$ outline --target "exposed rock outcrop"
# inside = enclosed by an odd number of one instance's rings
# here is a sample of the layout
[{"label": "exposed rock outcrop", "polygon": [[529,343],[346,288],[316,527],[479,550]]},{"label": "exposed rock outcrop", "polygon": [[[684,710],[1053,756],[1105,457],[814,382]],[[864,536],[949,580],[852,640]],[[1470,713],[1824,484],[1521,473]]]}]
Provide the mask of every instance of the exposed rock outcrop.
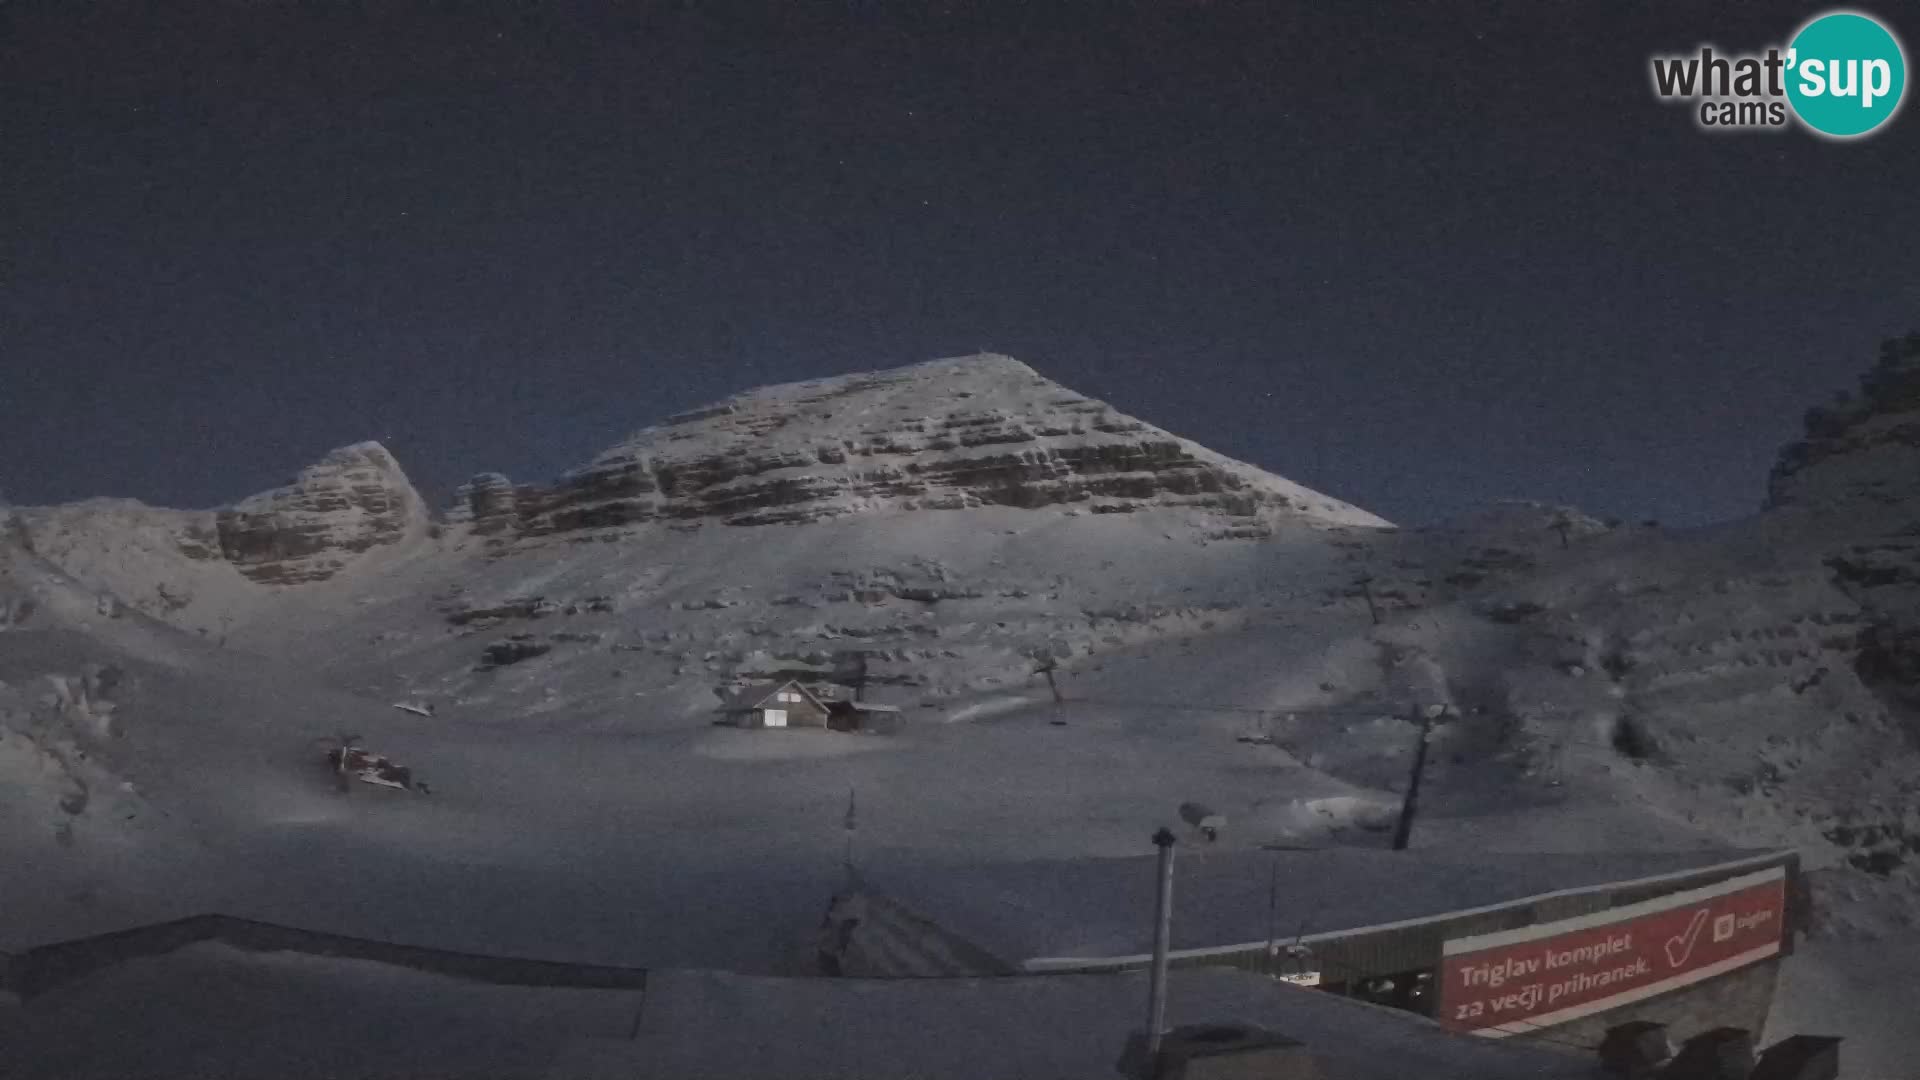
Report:
[{"label": "exposed rock outcrop", "polygon": [[477,535],[490,535],[513,530],[517,523],[517,493],[511,481],[502,474],[490,472],[478,474],[455,491],[453,504],[444,515],[449,526],[467,526]]},{"label": "exposed rock outcrop", "polygon": [[1842,394],[1833,404],[1809,409],[1805,417],[1806,437],[1784,449],[1770,476],[1768,506],[1839,507],[1848,503],[1862,507],[1906,503],[1920,513],[1920,332],[1883,343],[1878,363],[1861,379],[1859,395]]},{"label": "exposed rock outcrop", "polygon": [[1859,636],[1856,667],[1861,677],[1892,701],[1920,714],[1920,332],[1883,343],[1877,363],[1860,381],[1860,392],[1807,411],[1805,438],[1785,448],[1769,480],[1769,509],[1805,512],[1825,547],[1824,562],[1836,584],[1861,603],[1870,618]]},{"label": "exposed rock outcrop", "polygon": [[323,580],[338,572],[351,556],[424,534],[429,521],[425,505],[389,452],[377,442],[365,442],[335,450],[281,488],[250,497],[216,514],[216,530],[221,553],[253,581],[268,584],[295,584]]},{"label": "exposed rock outcrop", "polygon": [[533,536],[656,521],[712,521],[735,525],[791,523],[886,509],[960,509],[989,505],[1035,508],[1083,502],[1106,513],[1153,505],[1190,506],[1241,518],[1272,512],[1324,524],[1385,525],[1371,514],[1198,446],[1083,397],[1006,356],[984,355],[935,361],[894,370],[761,388],[647,428],[547,489],[513,485],[498,474],[482,474],[460,489],[448,520],[481,535]]},{"label": "exposed rock outcrop", "polygon": [[216,510],[183,510],[153,507],[134,500],[97,498],[50,507],[15,508],[8,528],[15,541],[78,580],[115,597],[135,610],[202,633],[221,630],[254,602],[234,575],[264,585],[294,585],[327,580],[357,556],[428,532],[428,509],[390,454],[376,442],[366,442],[335,450],[282,487]]}]

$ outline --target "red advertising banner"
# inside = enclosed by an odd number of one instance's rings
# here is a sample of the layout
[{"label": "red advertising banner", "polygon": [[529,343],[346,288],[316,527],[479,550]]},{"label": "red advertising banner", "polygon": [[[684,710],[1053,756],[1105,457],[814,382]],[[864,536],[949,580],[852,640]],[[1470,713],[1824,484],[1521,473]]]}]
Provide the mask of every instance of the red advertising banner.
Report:
[{"label": "red advertising banner", "polygon": [[1694,983],[1778,954],[1784,936],[1785,872],[1777,867],[1714,885],[1567,920],[1446,942],[1440,980],[1439,1019],[1450,1028],[1490,1035],[1513,1034],[1577,1018]]}]

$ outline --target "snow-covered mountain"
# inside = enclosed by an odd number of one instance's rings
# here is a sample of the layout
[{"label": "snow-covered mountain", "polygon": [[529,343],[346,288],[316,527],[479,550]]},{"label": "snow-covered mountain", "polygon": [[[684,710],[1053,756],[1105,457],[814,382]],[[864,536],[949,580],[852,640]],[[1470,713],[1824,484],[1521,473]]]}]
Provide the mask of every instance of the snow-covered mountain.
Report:
[{"label": "snow-covered mountain", "polygon": [[[848,681],[858,656],[870,694],[912,707],[961,712],[997,695],[1002,707],[1036,695],[1035,665],[1048,661],[1118,697],[1194,693],[1247,706],[1302,709],[1415,696],[1453,701],[1490,728],[1478,740],[1558,768],[1558,747],[1730,760],[1726,774],[1849,774],[1894,732],[1913,687],[1916,528],[1920,338],[1890,344],[1854,402],[1810,412],[1808,439],[1784,449],[1765,511],[1745,521],[1691,533],[1605,524],[1570,509],[1515,503],[1436,528],[1409,530],[1118,413],[1000,355],[953,358],[880,372],[759,388],[645,429],[549,486],[515,485],[490,473],[465,486],[437,525],[391,455],[372,442],[342,448],[279,489],[216,511],[184,513],[109,500],[14,512],[16,535],[67,576],[140,611],[267,656],[292,656],[361,688],[441,702],[480,723],[526,729],[673,730],[742,682],[791,674],[826,684]],[[1272,669],[1218,671],[1196,688],[1170,670],[1133,684],[1106,671],[1106,656],[1236,652],[1248,640],[1274,652]],[[1325,678],[1277,677],[1309,649]]]},{"label": "snow-covered mountain", "polygon": [[[0,715],[37,742],[0,740],[0,761],[56,779],[15,788],[0,845],[92,897],[113,892],[112,876],[75,853],[106,842],[275,872],[244,884],[213,874],[227,905],[296,922],[578,959],[778,970],[777,942],[803,935],[838,858],[847,789],[857,786],[869,850],[951,858],[1133,853],[1173,806],[1200,796],[1232,822],[1228,843],[1361,842],[1397,802],[1412,746],[1407,705],[1446,703],[1418,843],[1526,850],[1794,843],[1821,872],[1828,931],[1884,935],[1918,914],[1920,682],[1920,337],[1890,346],[1854,402],[1809,414],[1808,438],[1783,451],[1766,507],[1745,520],[1684,532],[1603,522],[1567,508],[1515,502],[1433,528],[1404,528],[1120,414],[1002,356],[968,357],[751,391],[646,429],[548,486],[483,473],[434,521],[392,457],[373,443],[338,450],[285,488],[214,511],[172,511],[109,500],[11,512],[0,602]],[[780,739],[711,726],[717,694],[780,675],[902,706],[908,732],[895,738]],[[429,802],[340,801],[309,766],[310,741],[347,725],[436,777]],[[57,716],[63,759],[136,781],[139,797],[195,829],[134,837],[90,805],[68,812],[70,785],[43,757]],[[544,897],[540,918],[514,916],[530,886]],[[71,817],[88,843],[46,842]],[[393,701],[435,705],[431,718],[392,710]],[[1066,701],[1056,704],[1038,668],[1049,664]],[[91,721],[110,695],[113,733]]]},{"label": "snow-covered mountain", "polygon": [[1380,518],[1172,435],[1074,393],[1007,357],[985,355],[755,390],[646,429],[545,489],[486,475],[463,487],[441,526],[429,526],[401,469],[377,443],[340,449],[285,488],[199,515],[104,501],[19,512],[20,526],[33,551],[151,615],[274,653],[297,649],[337,669],[502,718],[561,713],[586,726],[672,726],[738,682],[786,673],[832,678],[855,651],[867,655],[870,682],[940,699],[1026,680],[1039,653],[1086,653],[1094,641],[1109,643],[1231,626],[1276,601],[1256,597],[1266,588],[1333,607],[1352,607],[1345,583],[1326,587],[1318,566],[1341,557],[1341,535],[1387,528]]},{"label": "snow-covered mountain", "polygon": [[743,525],[810,522],[843,515],[896,510],[1080,505],[1095,513],[1123,513],[1157,505],[1211,510],[1249,534],[1267,529],[1270,510],[1308,521],[1377,527],[1386,523],[1364,511],[1207,450],[1065,388],[1010,357],[982,353],[879,372],[759,388],[642,430],[550,488],[513,485],[498,474],[482,474],[460,490],[449,519],[478,533],[530,537],[672,520]]},{"label": "snow-covered mountain", "polygon": [[327,581],[351,569],[383,564],[426,539],[430,528],[428,508],[390,453],[376,442],[362,442],[333,451],[279,488],[251,496],[219,509],[196,511],[150,507],[130,499],[94,499],[61,506],[13,509],[12,528],[16,542],[92,586],[112,594],[139,611],[196,631],[229,630],[237,619],[274,608],[285,592],[257,586],[304,585]]}]

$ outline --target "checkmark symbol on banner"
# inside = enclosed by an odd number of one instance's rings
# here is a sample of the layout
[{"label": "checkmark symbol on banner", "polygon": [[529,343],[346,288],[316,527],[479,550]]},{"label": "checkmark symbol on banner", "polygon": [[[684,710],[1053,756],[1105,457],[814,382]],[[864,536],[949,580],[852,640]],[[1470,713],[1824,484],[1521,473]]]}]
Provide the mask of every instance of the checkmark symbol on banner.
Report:
[{"label": "checkmark symbol on banner", "polygon": [[1668,939],[1664,946],[1669,965],[1676,968],[1685,964],[1690,957],[1710,914],[1707,909],[1703,908],[1695,911],[1687,928],[1682,934]]}]

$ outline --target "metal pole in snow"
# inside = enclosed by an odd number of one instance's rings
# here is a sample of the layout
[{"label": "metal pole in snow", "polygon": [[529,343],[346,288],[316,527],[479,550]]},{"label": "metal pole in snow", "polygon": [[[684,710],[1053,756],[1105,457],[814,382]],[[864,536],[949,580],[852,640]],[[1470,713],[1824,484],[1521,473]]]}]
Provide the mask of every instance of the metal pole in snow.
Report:
[{"label": "metal pole in snow", "polygon": [[1392,848],[1397,851],[1407,849],[1417,808],[1418,795],[1431,736],[1433,717],[1423,710],[1415,717],[1420,726],[1420,735],[1400,816],[1393,839]]},{"label": "metal pole in snow", "polygon": [[846,878],[851,882],[854,873],[853,864],[853,845],[856,823],[855,789],[850,786],[849,793],[849,800],[843,821],[843,826],[845,833],[845,851],[843,866]]},{"label": "metal pole in snow", "polygon": [[1158,884],[1147,1034],[1146,1061],[1150,1076],[1157,1074],[1165,1025],[1173,882],[1174,834],[1163,826],[1151,838],[1158,849]]},{"label": "metal pole in snow", "polygon": [[1276,852],[1270,860],[1270,873],[1267,920],[1267,947],[1266,952],[1267,974],[1272,976],[1277,956],[1276,939],[1278,858]]},{"label": "metal pole in snow", "polygon": [[1375,625],[1380,624],[1380,615],[1370,588],[1373,578],[1369,575],[1362,575],[1356,580],[1361,589],[1370,615],[1370,621]]}]

